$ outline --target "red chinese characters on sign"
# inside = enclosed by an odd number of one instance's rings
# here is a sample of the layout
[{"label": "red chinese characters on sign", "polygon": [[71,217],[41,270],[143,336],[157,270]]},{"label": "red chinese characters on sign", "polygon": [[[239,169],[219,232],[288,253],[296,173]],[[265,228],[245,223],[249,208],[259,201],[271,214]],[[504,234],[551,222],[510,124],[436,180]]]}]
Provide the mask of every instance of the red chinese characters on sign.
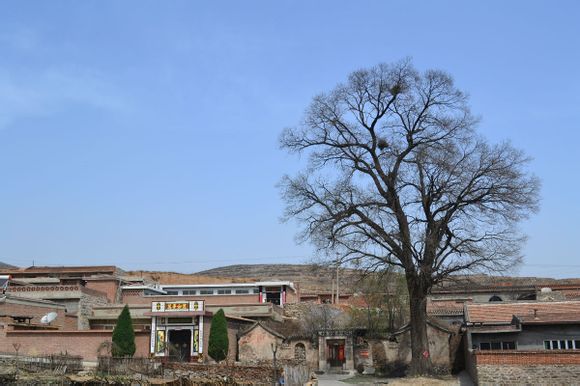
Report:
[{"label": "red chinese characters on sign", "polygon": [[168,311],[185,311],[189,310],[189,303],[185,302],[183,303],[166,303],[165,306],[165,310]]}]

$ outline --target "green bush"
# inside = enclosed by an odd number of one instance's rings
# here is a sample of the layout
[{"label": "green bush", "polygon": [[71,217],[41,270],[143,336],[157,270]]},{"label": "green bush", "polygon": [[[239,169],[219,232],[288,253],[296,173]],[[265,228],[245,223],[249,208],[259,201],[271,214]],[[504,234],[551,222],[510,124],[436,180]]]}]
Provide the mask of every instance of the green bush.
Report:
[{"label": "green bush", "polygon": [[221,308],[219,311],[214,314],[211,324],[208,347],[208,355],[217,362],[224,360],[227,356],[228,352],[229,344],[227,328],[227,323],[224,312]]},{"label": "green bush", "polygon": [[127,356],[132,357],[136,351],[135,340],[135,336],[131,317],[129,311],[128,305],[125,305],[117,320],[116,325],[113,331],[112,338],[113,343],[112,348],[112,355],[115,357],[123,357]]}]

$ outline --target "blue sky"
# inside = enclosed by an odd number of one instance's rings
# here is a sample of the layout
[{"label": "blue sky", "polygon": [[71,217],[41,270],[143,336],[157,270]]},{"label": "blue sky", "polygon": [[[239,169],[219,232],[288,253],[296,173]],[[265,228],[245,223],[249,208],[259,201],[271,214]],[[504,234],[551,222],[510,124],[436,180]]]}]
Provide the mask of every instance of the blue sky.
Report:
[{"label": "blue sky", "polygon": [[448,71],[471,96],[472,110],[483,118],[479,130],[492,141],[508,139],[535,159],[531,167],[543,182],[541,213],[522,225],[529,237],[520,274],[563,277],[580,276],[579,233],[580,97],[580,6],[574,1],[476,1],[262,1],[163,2],[141,1],[33,1],[2,3],[0,16],[0,261],[21,265],[88,264],[116,264],[122,267],[190,272],[226,264],[302,262],[310,259],[311,247],[294,243],[298,224],[278,222],[283,208],[276,185],[283,173],[294,173],[302,161],[279,150],[277,140],[281,129],[298,123],[311,98],[341,81],[353,70],[410,56],[419,69],[438,68]]}]

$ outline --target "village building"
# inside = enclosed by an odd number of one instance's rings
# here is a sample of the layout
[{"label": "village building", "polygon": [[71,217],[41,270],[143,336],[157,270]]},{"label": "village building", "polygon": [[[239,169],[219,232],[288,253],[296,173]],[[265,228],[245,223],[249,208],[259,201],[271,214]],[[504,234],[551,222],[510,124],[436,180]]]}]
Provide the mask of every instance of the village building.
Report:
[{"label": "village building", "polygon": [[482,384],[514,383],[537,384],[574,384],[580,376],[580,301],[531,301],[527,302],[508,302],[480,304],[474,303],[465,305],[466,333],[465,340],[466,368],[470,371],[472,378]]},{"label": "village building", "polygon": [[[80,355],[90,360],[102,353],[102,343],[110,340],[111,333],[121,309],[128,304],[136,333],[137,354],[144,356],[164,357],[179,356],[180,360],[202,360],[207,350],[210,325],[213,314],[222,308],[226,314],[230,339],[230,355],[235,358],[237,354],[237,333],[241,327],[263,319],[282,320],[284,304],[298,300],[294,284],[288,281],[273,281],[209,284],[165,285],[141,278],[127,276],[124,271],[112,266],[91,266],[87,267],[31,267],[24,269],[9,269],[2,273],[6,289],[0,303],[0,311],[4,342],[22,342],[22,352],[37,353],[53,349],[49,341],[67,336],[58,346],[61,351]],[[55,312],[55,318],[49,325],[41,323],[41,318],[50,312]]]},{"label": "village building", "polygon": [[[128,305],[135,331],[137,355],[162,360],[205,361],[212,317],[221,308],[226,315],[231,359],[245,363],[271,361],[275,351],[279,359],[305,364],[310,368],[325,371],[358,369],[364,371],[387,364],[404,364],[410,361],[410,334],[408,326],[386,332],[369,331],[364,327],[341,327],[305,328],[298,310],[310,307],[331,307],[343,311],[359,304],[365,304],[363,295],[346,291],[337,298],[334,292],[330,293],[335,304],[325,305],[325,290],[300,293],[300,284],[285,280],[237,280],[196,283],[166,284],[146,277],[130,275],[115,266],[89,266],[85,267],[54,267],[4,268],[0,275],[3,292],[0,296],[0,342],[5,352],[17,351],[21,354],[66,353],[79,355],[90,361],[107,354],[105,342],[110,342],[116,320],[124,305]],[[572,281],[511,286],[506,284],[483,284],[471,291],[461,285],[435,289],[428,302],[428,330],[431,360],[438,368],[450,370],[467,366],[476,379],[484,379],[486,372],[483,364],[490,356],[514,352],[527,354],[542,352],[545,358],[563,358],[561,352],[580,352],[580,302],[576,299],[580,287]],[[532,293],[535,300],[525,300]]]}]

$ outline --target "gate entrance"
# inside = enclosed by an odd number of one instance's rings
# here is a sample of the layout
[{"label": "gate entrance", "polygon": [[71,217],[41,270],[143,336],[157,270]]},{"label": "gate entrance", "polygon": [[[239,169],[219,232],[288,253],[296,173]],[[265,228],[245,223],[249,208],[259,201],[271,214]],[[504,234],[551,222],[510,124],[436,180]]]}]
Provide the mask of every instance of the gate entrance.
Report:
[{"label": "gate entrance", "polygon": [[190,359],[192,335],[191,334],[191,329],[168,329],[169,356],[173,359],[180,362],[187,361]]},{"label": "gate entrance", "polygon": [[331,367],[342,367],[345,362],[345,339],[337,339],[335,340],[328,340],[327,343],[328,356],[327,357],[328,362]]}]

